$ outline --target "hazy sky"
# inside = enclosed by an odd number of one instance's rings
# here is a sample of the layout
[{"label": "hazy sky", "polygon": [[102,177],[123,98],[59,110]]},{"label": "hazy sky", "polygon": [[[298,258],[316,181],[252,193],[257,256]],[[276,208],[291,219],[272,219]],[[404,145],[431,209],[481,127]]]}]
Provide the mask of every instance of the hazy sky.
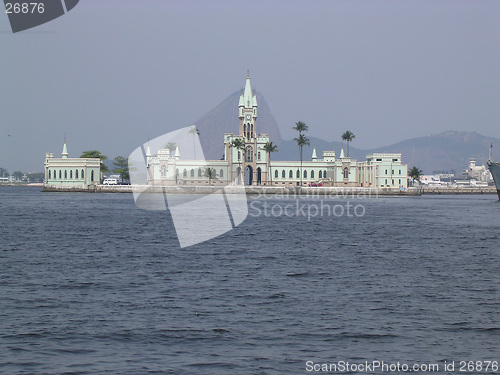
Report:
[{"label": "hazy sky", "polygon": [[284,138],[294,137],[291,126],[300,119],[310,126],[310,135],[336,141],[346,128],[357,134],[353,146],[367,148],[386,145],[408,138],[449,130],[476,131],[485,135],[500,137],[500,1],[395,0],[391,1],[254,1],[81,0],[79,5],[63,17],[29,31],[12,34],[6,14],[0,12],[0,166],[10,170],[42,171],[45,152],[61,153],[63,140],[66,132],[70,156],[77,157],[83,150],[97,149],[112,158],[118,155],[126,156],[141,143],[170,131],[190,125],[235,91],[243,88],[247,69],[251,71],[252,85],[264,95],[279,125]]}]

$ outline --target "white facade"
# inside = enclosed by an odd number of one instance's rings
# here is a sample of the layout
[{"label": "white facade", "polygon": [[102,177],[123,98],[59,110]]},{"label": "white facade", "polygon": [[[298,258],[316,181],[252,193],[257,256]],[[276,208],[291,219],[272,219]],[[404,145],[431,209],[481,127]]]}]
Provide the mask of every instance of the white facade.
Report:
[{"label": "white facade", "polygon": [[[269,154],[262,149],[270,140],[268,134],[257,134],[257,99],[251,88],[250,79],[247,74],[244,92],[240,97],[238,108],[239,134],[225,133],[224,138],[224,159],[211,161],[199,160],[184,160],[178,146],[175,151],[164,148],[156,150],[154,155],[148,147],[146,154],[148,173],[148,183],[155,185],[178,185],[239,184],[254,185],[295,186],[300,185],[321,184],[325,186],[401,188],[406,188],[408,184],[407,165],[402,165],[400,153],[376,153],[367,155],[366,161],[360,162],[347,157],[341,149],[340,157],[336,158],[335,151],[323,151],[322,158],[318,158],[314,149],[310,160],[302,161],[302,167],[300,161],[270,161]],[[216,179],[211,181],[204,175],[207,167],[213,168]],[[243,149],[238,149],[232,146],[234,139],[241,139],[244,145]]]},{"label": "white facade", "polygon": [[66,143],[64,143],[63,150],[61,158],[54,158],[53,153],[46,153],[44,168],[45,177],[44,178],[44,187],[49,188],[56,188],[65,187],[83,189],[87,189],[93,185],[99,184],[100,180],[100,159],[96,158],[68,158],[68,155]]}]

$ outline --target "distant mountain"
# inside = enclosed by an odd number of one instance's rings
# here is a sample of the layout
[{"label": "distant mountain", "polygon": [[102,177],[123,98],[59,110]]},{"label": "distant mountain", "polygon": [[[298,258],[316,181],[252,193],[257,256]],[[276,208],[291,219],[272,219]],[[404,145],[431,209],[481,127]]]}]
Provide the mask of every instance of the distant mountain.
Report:
[{"label": "distant mountain", "polygon": [[[200,133],[200,140],[204,153],[205,158],[209,160],[219,160],[224,153],[224,146],[223,141],[224,137],[224,133],[231,133],[238,134],[239,130],[238,107],[239,97],[242,92],[235,92],[196,122],[195,124]],[[276,144],[281,144],[281,137],[279,128],[264,98],[260,93],[256,92],[258,107],[258,116],[257,129],[259,134],[264,133],[269,135],[271,140]]]},{"label": "distant mountain", "polygon": [[[427,174],[437,170],[448,171],[454,170],[458,173],[467,168],[469,158],[476,158],[478,165],[486,163],[490,144],[498,146],[497,160],[500,160],[500,139],[496,138],[483,136],[474,132],[447,131],[439,134],[405,140],[388,146],[364,150],[352,146],[356,144],[356,139],[352,142],[350,149],[350,157],[360,161],[365,160],[367,154],[374,152],[396,152],[402,154],[402,159],[409,167],[416,166],[421,169]],[[195,123],[200,132],[200,140],[207,160],[219,160],[224,155],[223,141],[224,133],[232,133],[237,134],[239,130],[238,104],[241,91],[232,94]],[[279,128],[264,97],[257,91],[258,111],[257,130],[270,136],[271,141],[278,145],[278,152],[272,155],[272,160],[299,160],[299,150],[294,140],[282,140]],[[303,154],[303,160],[311,160],[312,148],[316,147],[318,159],[322,157],[322,151],[335,150],[338,158],[342,147],[347,151],[346,145],[339,142],[330,142],[310,136],[311,147],[304,147]],[[357,134],[358,139],[364,135]]]}]

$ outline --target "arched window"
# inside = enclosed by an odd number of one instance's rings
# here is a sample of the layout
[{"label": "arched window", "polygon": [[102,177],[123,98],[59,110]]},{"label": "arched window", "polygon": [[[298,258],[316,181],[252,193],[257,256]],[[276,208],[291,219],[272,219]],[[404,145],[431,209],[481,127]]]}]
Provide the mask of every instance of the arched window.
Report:
[{"label": "arched window", "polygon": [[403,174],[402,173],[401,168],[399,171],[399,175]]},{"label": "arched window", "polygon": [[322,172],[320,169],[319,173],[319,177],[321,180],[322,176]]},{"label": "arched window", "polygon": [[314,170],[311,170],[311,177],[313,180],[314,176]]},{"label": "arched window", "polygon": [[195,173],[194,174],[194,169],[191,169],[190,173],[190,177],[194,177]]},{"label": "arched window", "polygon": [[202,172],[200,168],[198,170],[198,177],[202,177]]},{"label": "arched window", "polygon": [[296,177],[299,178],[300,178],[300,170],[297,170]]},{"label": "arched window", "polygon": [[183,172],[183,177],[187,177],[187,169],[184,169]]},{"label": "arched window", "polygon": [[259,150],[258,155],[258,160],[261,160],[261,153]]},{"label": "arched window", "polygon": [[246,151],[246,162],[253,162],[253,150],[251,146],[247,146]]},{"label": "arched window", "polygon": [[63,171],[59,170],[59,179],[63,178],[62,177],[62,172]]},{"label": "arched window", "polygon": [[401,179],[399,179],[399,185],[401,185]]},{"label": "arched window", "polygon": [[327,177],[327,173],[325,169],[323,172],[323,178],[326,178]]},{"label": "arched window", "polygon": [[162,165],[160,169],[161,178],[162,177],[166,177],[167,171],[167,167],[164,165]]},{"label": "arched window", "polygon": [[304,170],[303,173],[304,176],[302,177],[306,179],[307,177],[307,170]]},{"label": "arched window", "polygon": [[49,169],[48,174],[48,178],[51,179],[51,172]]},{"label": "arched window", "polygon": [[79,177],[78,171],[76,168],[75,173],[75,179],[78,179]]},{"label": "arched window", "polygon": [[238,160],[241,160],[241,153],[242,152],[238,151]]},{"label": "arched window", "polygon": [[349,170],[346,166],[346,168],[344,168],[343,173],[343,177],[344,179],[348,179],[349,177]]},{"label": "arched window", "polygon": [[293,172],[291,169],[289,172],[289,177],[290,179],[293,178]]},{"label": "arched window", "polygon": [[220,177],[223,178],[224,177],[224,173],[223,169],[220,169]]},{"label": "arched window", "polygon": [[286,174],[285,170],[282,170],[282,177],[283,179],[286,178]]},{"label": "arched window", "polygon": [[81,173],[81,178],[84,179],[84,171],[82,168]]},{"label": "arched window", "polygon": [[389,180],[385,179],[385,185],[388,185],[388,181]]},{"label": "arched window", "polygon": [[64,178],[67,179],[67,170],[65,170],[64,173]]},{"label": "arched window", "polygon": [[275,170],[275,178],[278,178],[279,174],[278,175],[278,170]]},{"label": "arched window", "polygon": [[243,127],[244,134],[246,131],[246,124],[244,124],[244,129]]},{"label": "arched window", "polygon": [[71,169],[70,171],[70,179],[74,178],[73,177],[73,174]]},{"label": "arched window", "polygon": [[386,168],[385,172],[386,176],[388,174],[388,170]]},{"label": "arched window", "polygon": [[94,179],[94,172],[92,169],[91,174],[91,180],[93,183]]}]

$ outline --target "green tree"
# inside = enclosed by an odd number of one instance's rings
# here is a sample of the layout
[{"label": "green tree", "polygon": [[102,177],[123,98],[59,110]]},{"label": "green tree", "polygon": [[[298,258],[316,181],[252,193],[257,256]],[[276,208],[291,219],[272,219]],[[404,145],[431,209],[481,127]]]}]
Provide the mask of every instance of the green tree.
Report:
[{"label": "green tree", "polygon": [[193,144],[194,158],[196,161],[196,150],[195,141],[195,137],[200,135],[200,133],[198,129],[197,129],[195,125],[193,125],[189,131],[189,134],[193,135]]},{"label": "green tree", "polygon": [[170,152],[171,153],[175,151],[177,147],[177,144],[174,142],[169,142],[166,146],[166,147]]},{"label": "green tree", "polygon": [[341,138],[347,142],[347,155],[349,158],[349,146],[352,141],[355,137],[354,133],[351,133],[353,132],[347,130],[342,134]]},{"label": "green tree", "polygon": [[24,175],[23,172],[19,171],[14,171],[12,175],[15,179],[15,180],[22,181],[23,175]]},{"label": "green tree", "polygon": [[123,156],[118,156],[114,159],[113,163],[116,167],[112,172],[120,174],[121,178],[121,180],[122,184],[124,180],[129,180],[130,178],[128,162],[128,158],[122,157]]},{"label": "green tree", "polygon": [[107,159],[107,157],[96,150],[91,150],[89,151],[84,151],[80,157],[81,158],[99,158],[101,161],[100,165],[100,169],[101,173],[109,172],[109,168],[102,162]]},{"label": "green tree", "polygon": [[300,186],[302,186],[303,170],[303,146],[308,145],[309,147],[310,143],[310,140],[304,135],[299,133],[299,137],[294,139],[297,143],[299,147],[300,153]]},{"label": "green tree", "polygon": [[[243,139],[244,138],[234,138],[231,143],[229,147],[234,148],[242,152],[243,160],[245,156],[245,143]],[[241,158],[237,161],[239,162],[240,170],[241,172]]]},{"label": "green tree", "polygon": [[298,121],[292,129],[298,131],[300,136],[301,133],[308,131],[308,127],[304,122],[300,121]]},{"label": "green tree", "polygon": [[204,171],[204,177],[208,178],[209,179],[209,183],[210,185],[212,184],[212,180],[216,180],[218,179],[216,175],[216,171],[215,169],[210,167],[206,167]]},{"label": "green tree", "polygon": [[0,169],[0,177],[9,177],[9,173],[7,169],[1,168]]},{"label": "green tree", "polygon": [[272,185],[272,173],[270,164],[271,160],[271,153],[279,151],[278,150],[277,145],[274,145],[273,142],[268,141],[262,148],[268,155],[268,158],[267,158],[269,165],[270,180]]},{"label": "green tree", "polygon": [[423,171],[418,168],[414,166],[408,170],[408,176],[419,183],[420,183],[422,175],[423,175]]}]

